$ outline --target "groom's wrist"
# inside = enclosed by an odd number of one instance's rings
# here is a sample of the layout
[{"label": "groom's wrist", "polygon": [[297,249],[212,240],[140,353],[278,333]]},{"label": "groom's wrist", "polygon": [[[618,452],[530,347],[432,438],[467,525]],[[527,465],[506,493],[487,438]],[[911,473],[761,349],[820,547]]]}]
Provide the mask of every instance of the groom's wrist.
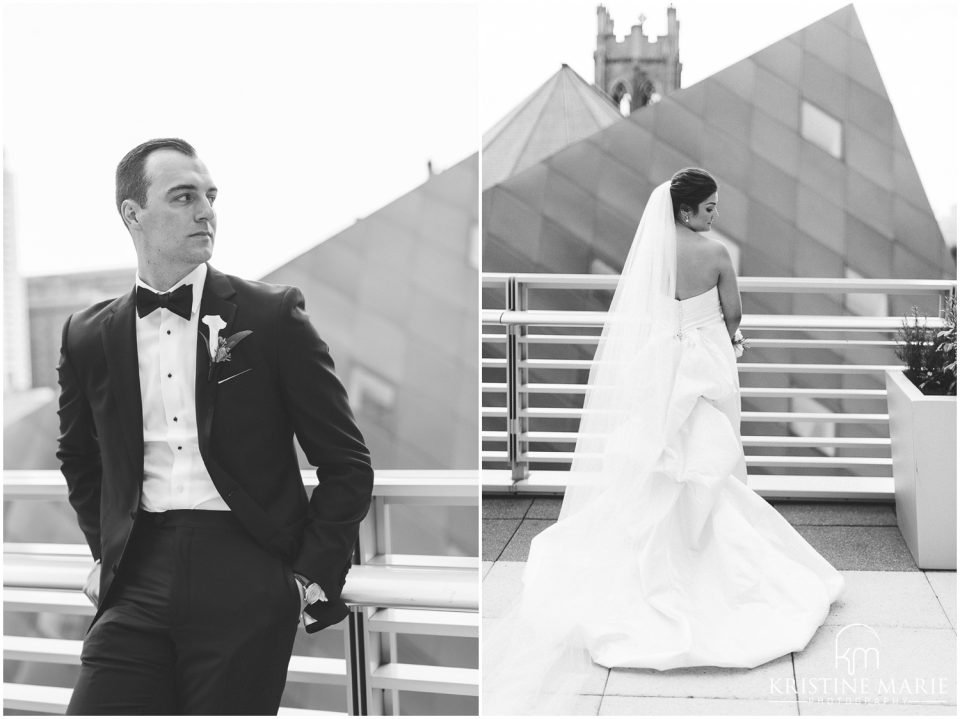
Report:
[{"label": "groom's wrist", "polygon": [[297,582],[300,589],[303,602],[307,606],[313,605],[317,602],[326,602],[327,598],[321,587],[315,582],[301,574],[294,572],[294,577]]}]

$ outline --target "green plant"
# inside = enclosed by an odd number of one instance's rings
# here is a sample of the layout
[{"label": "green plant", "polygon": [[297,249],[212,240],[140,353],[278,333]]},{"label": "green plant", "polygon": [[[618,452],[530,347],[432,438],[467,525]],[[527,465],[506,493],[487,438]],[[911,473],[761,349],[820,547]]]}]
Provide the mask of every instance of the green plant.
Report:
[{"label": "green plant", "polygon": [[907,365],[903,373],[926,395],[956,395],[957,373],[957,336],[956,295],[951,294],[944,311],[944,327],[938,330],[928,327],[926,315],[921,315],[919,308],[914,306],[911,311],[911,315],[906,317],[898,333],[899,344],[895,350],[897,357]]}]

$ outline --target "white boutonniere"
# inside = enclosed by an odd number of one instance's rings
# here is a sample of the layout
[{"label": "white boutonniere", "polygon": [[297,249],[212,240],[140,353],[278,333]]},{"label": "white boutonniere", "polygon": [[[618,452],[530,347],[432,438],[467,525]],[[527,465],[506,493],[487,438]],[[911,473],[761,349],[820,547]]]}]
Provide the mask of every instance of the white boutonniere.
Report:
[{"label": "white boutonniere", "polygon": [[208,326],[209,332],[208,352],[210,356],[210,362],[208,372],[208,381],[212,380],[216,367],[220,364],[231,361],[231,351],[239,342],[252,333],[251,330],[240,331],[227,338],[219,337],[219,331],[226,327],[226,322],[218,315],[207,315],[202,318],[203,323]]},{"label": "white boutonniere", "polygon": [[736,358],[741,358],[745,350],[745,349],[749,347],[749,343],[747,339],[745,339],[739,329],[738,329],[732,339],[732,343]]}]

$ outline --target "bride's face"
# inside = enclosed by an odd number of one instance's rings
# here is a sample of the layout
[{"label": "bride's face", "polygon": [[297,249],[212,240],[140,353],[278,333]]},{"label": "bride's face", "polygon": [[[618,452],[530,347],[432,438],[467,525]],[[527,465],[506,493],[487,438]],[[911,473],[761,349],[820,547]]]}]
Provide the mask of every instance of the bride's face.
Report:
[{"label": "bride's face", "polygon": [[715,192],[699,204],[695,213],[689,214],[689,219],[684,225],[695,232],[705,232],[710,230],[713,222],[719,216],[718,209],[718,193]]}]

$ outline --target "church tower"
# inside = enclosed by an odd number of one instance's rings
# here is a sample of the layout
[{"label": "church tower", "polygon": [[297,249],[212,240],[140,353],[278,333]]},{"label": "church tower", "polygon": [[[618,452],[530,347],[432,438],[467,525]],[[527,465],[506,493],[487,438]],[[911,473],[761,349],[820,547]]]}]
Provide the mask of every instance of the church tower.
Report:
[{"label": "church tower", "polygon": [[607,9],[600,4],[597,8],[598,29],[597,34],[597,48],[594,54],[595,64],[595,86],[609,96],[622,110],[632,112],[652,102],[656,102],[663,95],[679,89],[682,65],[679,60],[679,23],[676,16],[676,9],[671,5],[667,10],[667,34],[650,41],[643,32],[643,24],[646,18],[642,15],[622,41],[618,41],[614,33],[614,24]]}]

